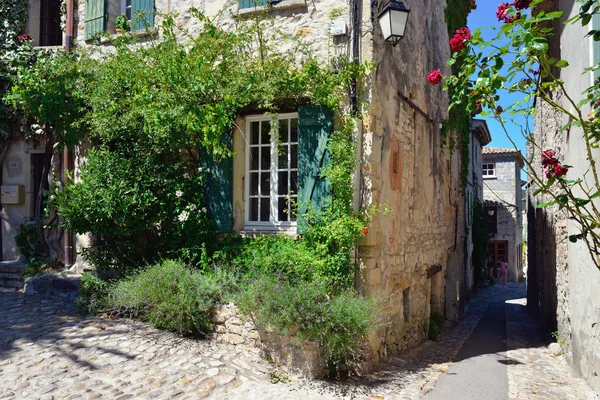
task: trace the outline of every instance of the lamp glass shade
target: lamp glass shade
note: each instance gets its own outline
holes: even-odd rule
[[[488,211],[488,215],[493,216],[495,214],[495,210],[493,209],[489,209]]]
[[[395,46],[404,36],[407,24],[408,16],[410,11],[400,2],[392,0],[387,3],[378,18],[382,32],[383,38]]]

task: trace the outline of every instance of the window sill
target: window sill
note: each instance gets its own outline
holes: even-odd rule
[[[247,8],[239,9],[237,14],[241,16],[246,16],[266,11],[268,12],[282,10],[298,8],[307,7],[307,0],[286,0],[279,3],[263,6],[259,6]]]
[[[255,237],[259,236],[268,235],[284,234],[290,236],[295,236],[297,233],[297,226],[280,227],[270,226],[272,227],[262,226],[245,226],[243,230],[239,231],[239,234],[244,237]]]
[[[484,181],[485,180],[490,179],[497,179],[497,176],[483,176]]]
[[[111,42],[117,38],[120,37],[129,35],[137,37],[147,37],[152,36],[158,33],[157,27],[152,29],[144,29],[136,30],[135,32],[123,33],[118,34],[116,33],[101,37],[99,42],[102,44],[106,44]],[[94,39],[90,39],[85,41],[90,43]]]

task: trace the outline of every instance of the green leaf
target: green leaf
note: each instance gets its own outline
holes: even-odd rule
[[[548,202],[544,202],[537,205],[536,204],[536,208],[543,208],[555,205],[556,203],[556,201],[550,201]]]
[[[565,60],[561,60],[559,61],[555,64],[556,66],[556,67],[560,68],[564,68],[568,66],[569,65],[567,61]]]

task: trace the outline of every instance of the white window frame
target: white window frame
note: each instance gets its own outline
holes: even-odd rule
[[[262,115],[248,116],[246,119],[245,133],[246,137],[245,151],[244,194],[245,201],[244,220],[245,224],[244,231],[265,231],[282,232],[291,234],[295,234],[297,229],[297,221],[287,221],[283,222],[277,221],[278,181],[278,158],[277,141],[271,140],[270,146],[271,154],[270,177],[270,204],[269,221],[250,221],[250,149],[251,147],[250,142],[251,122],[271,121],[272,117],[269,115]],[[278,120],[298,118],[298,112],[278,114]]]
[[[121,14],[126,14],[128,8],[130,11],[130,16],[129,21],[131,22],[133,18],[132,7],[132,1],[130,1],[130,5],[128,6],[127,7],[126,0],[120,0],[120,6]]]
[[[485,162],[483,163],[482,164],[482,176],[484,179],[489,178],[495,178],[496,176],[496,163],[494,162]],[[493,174],[491,175],[484,175],[483,173],[485,164],[486,165],[493,165]]]

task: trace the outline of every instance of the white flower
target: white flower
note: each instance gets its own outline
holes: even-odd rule
[[[188,219],[188,215],[187,211],[184,211],[180,213],[178,217],[179,221],[186,221]]]
[[[185,174],[184,172],[183,178],[186,179],[190,179],[190,175],[186,172]]]
[[[201,210],[201,212],[206,213],[207,211],[206,207],[203,207]]]
[[[197,206],[195,204],[191,204],[189,207],[190,210],[192,211],[196,210]]]
[[[181,197],[183,194],[183,192],[179,190],[177,191],[175,192],[177,193],[175,193],[177,197]]]

